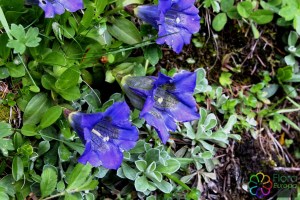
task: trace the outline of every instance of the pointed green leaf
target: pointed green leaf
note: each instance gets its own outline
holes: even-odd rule
[[[132,22],[124,18],[118,18],[120,19],[115,19],[112,25],[107,27],[109,32],[116,38],[121,41],[127,44],[136,44],[141,42],[142,40],[140,34],[138,30]]]
[[[56,187],[57,183],[57,171],[55,167],[50,165],[46,165],[45,167],[44,165],[43,171],[41,177],[40,189],[42,194],[42,197],[45,197],[51,195],[54,191]]]
[[[17,181],[21,179],[22,178],[23,178],[24,173],[24,169],[23,162],[21,158],[17,156],[15,156],[13,160],[12,168],[12,172],[13,178]]]

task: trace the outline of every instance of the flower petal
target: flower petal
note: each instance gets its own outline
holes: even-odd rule
[[[177,0],[176,4],[176,8],[178,8],[180,10],[184,10],[190,7],[196,7],[194,6],[195,0]]]
[[[64,6],[58,2],[52,4],[54,11],[55,14],[59,14],[59,15],[64,13],[65,11]]]
[[[92,143],[94,142],[89,142],[86,144],[86,148],[84,152],[78,161],[84,164],[88,162],[93,166],[96,167],[103,165],[102,166],[108,169],[117,169],[119,168],[121,164],[123,159],[123,155],[119,148],[117,147],[113,144],[109,142],[104,142],[96,145]]]
[[[113,124],[128,123],[128,121],[130,114],[130,110],[128,106],[124,100],[123,102],[119,102],[115,103],[107,109],[103,115],[105,116],[103,117],[108,117],[111,119],[111,123]]]
[[[78,112],[74,112],[69,114],[69,121],[71,125],[75,131],[84,143],[85,143],[86,139],[84,135],[84,129],[91,131],[96,124],[102,119],[103,115],[103,113],[99,113],[87,114]]]
[[[73,1],[67,0],[59,0],[59,2],[63,5],[65,9],[71,12],[74,12],[80,9],[83,9],[83,1],[81,0],[71,0]]]
[[[158,135],[162,142],[163,143],[165,144],[169,138],[169,135],[168,130],[162,118],[161,113],[152,111],[151,112],[145,113],[140,117],[142,117],[146,120],[148,124],[154,127],[158,134]]]
[[[41,0],[39,3],[39,7],[41,7],[45,12],[45,18],[53,18],[55,14],[54,12],[54,8],[53,8],[52,4],[46,1],[46,3],[43,3]]]
[[[158,6],[156,5],[142,5],[135,8],[134,12],[136,16],[147,23],[148,23],[154,27],[154,28],[158,29],[158,25],[157,22],[159,19],[159,13]]]
[[[183,71],[182,72],[175,74],[173,78],[172,82],[175,86],[175,90],[172,90],[171,92],[180,94],[181,93],[193,93],[196,85],[197,74],[193,72]]]
[[[173,118],[180,122],[184,122],[196,120],[200,118],[200,116],[198,112],[196,107],[192,107],[192,108],[180,102],[175,106],[176,107],[166,109],[166,112],[170,114]]]

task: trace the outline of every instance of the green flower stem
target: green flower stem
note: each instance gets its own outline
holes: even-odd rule
[[[287,95],[286,99],[287,99],[294,105],[298,108],[300,108],[300,105],[298,104],[293,100],[289,97]]]
[[[191,188],[184,183],[176,177],[169,174],[165,174],[164,172],[164,176],[168,177],[170,179],[181,186],[185,189],[191,191]]]
[[[35,82],[30,73],[26,65],[23,60],[23,59],[20,55],[19,53],[18,56],[25,69],[31,80],[34,85],[34,86],[38,87]]]
[[[48,197],[46,198],[41,198],[38,200],[46,200],[53,199],[57,197],[63,196],[67,193],[65,191]]]
[[[146,59],[145,66],[145,74],[147,74],[147,70],[149,65],[149,61],[150,60]]]

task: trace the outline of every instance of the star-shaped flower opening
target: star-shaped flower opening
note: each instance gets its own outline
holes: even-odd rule
[[[192,34],[198,32],[200,28],[200,18],[198,14],[199,10],[194,6],[195,0],[160,0],[157,5],[145,5],[139,6],[135,9],[135,13],[137,17],[150,24],[159,31],[158,34],[158,38],[156,42],[159,44],[163,44],[165,43],[172,47],[173,50],[177,53],[181,52],[184,44],[189,44],[191,39]]]
[[[133,95],[135,99],[140,98],[139,105],[143,103],[143,107],[141,110],[140,116],[146,120],[148,124],[154,127],[163,143],[166,143],[169,137],[169,131],[176,131],[176,122],[184,122],[199,119],[200,115],[197,111],[196,103],[193,94],[196,84],[196,73],[184,71],[177,74],[172,78],[160,73],[157,78],[151,78],[152,82],[148,84],[148,88],[146,89],[139,87],[134,87],[144,80],[149,79],[149,77],[137,77],[127,78],[124,86],[130,88],[130,95],[128,96],[131,101]],[[144,81],[145,84],[148,81]],[[131,84],[133,81],[135,84]],[[147,89],[150,87],[151,85],[151,89]],[[126,89],[125,91],[127,95]]]
[[[118,169],[122,163],[124,150],[129,150],[134,147],[138,137],[138,129],[132,125],[129,120],[130,114],[130,110],[128,106],[125,102],[114,104],[103,113],[83,114],[85,113],[76,112],[70,113],[68,118],[72,127],[78,134],[85,145],[85,150],[78,161],[84,164],[88,162],[94,166],[102,166],[109,169]]]

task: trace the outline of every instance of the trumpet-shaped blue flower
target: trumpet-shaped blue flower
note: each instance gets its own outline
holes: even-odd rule
[[[147,122],[147,123],[155,128],[162,142],[165,144],[169,137],[169,131],[176,131],[176,121],[183,122],[195,120],[201,117],[197,111],[196,103],[193,94],[196,84],[196,73],[183,71],[183,72],[177,74],[172,78],[160,73],[158,77],[130,77],[125,80],[126,95],[129,88],[130,90],[130,96],[127,95],[132,102],[139,101],[138,105],[143,104],[143,108],[141,110],[140,117],[144,118]],[[143,87],[140,83],[142,83]]]
[[[135,9],[135,13],[137,17],[150,24],[159,31],[158,34],[158,38],[156,42],[159,44],[163,44],[165,43],[172,47],[173,50],[177,53],[181,52],[184,44],[189,44],[191,39],[191,35],[199,31],[200,27],[200,18],[198,14],[199,11],[194,5],[195,0],[159,0],[158,5],[145,5],[139,6]]]
[[[122,151],[129,150],[134,147],[138,138],[138,130],[129,121],[130,110],[128,106],[125,102],[120,103],[115,103],[103,113],[86,114],[78,112],[71,112],[68,117],[71,125],[78,134],[85,145],[85,150],[78,161],[84,164],[88,162],[94,166],[102,166],[109,169],[116,169],[120,167],[123,159],[123,155]]]
[[[39,5],[45,12],[45,18],[52,18],[57,14],[59,15],[64,13],[65,11],[66,10],[70,12],[74,12],[80,9],[83,9],[83,1],[81,0],[39,0]]]

